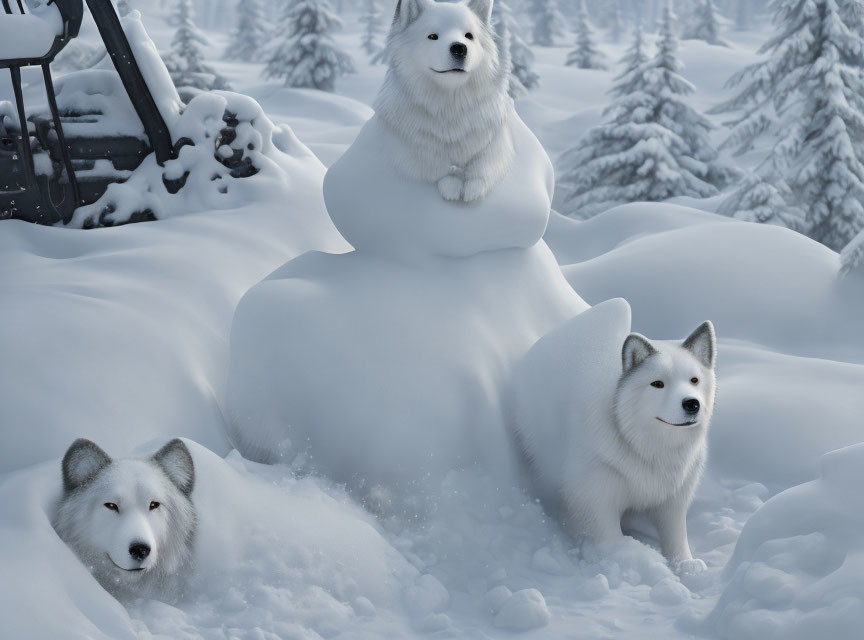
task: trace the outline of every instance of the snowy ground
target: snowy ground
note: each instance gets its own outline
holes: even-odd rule
[[[532,500],[474,468],[450,473],[429,488],[432,508],[421,520],[398,508],[375,517],[341,486],[324,477],[303,475],[292,465],[263,466],[244,460],[228,446],[223,415],[232,315],[246,291],[286,262],[310,249],[341,254],[347,247],[327,218],[320,191],[324,167],[296,148],[283,162],[291,177],[242,207],[87,233],[4,221],[0,227],[0,298],[6,322],[0,336],[0,417],[5,441],[0,449],[0,636],[12,638],[189,638],[224,639],[433,637],[616,638],[854,638],[864,623],[861,483],[864,453],[855,447],[821,460],[823,454],[864,441],[864,346],[859,333],[864,311],[864,277],[859,273],[838,281],[838,255],[791,231],[733,221],[710,214],[716,202],[626,206],[584,223],[554,217],[545,237],[571,286],[591,305],[620,295],[633,307],[634,329],[654,338],[681,338],[704,319],[714,320],[719,338],[719,392],[708,471],[689,514],[691,544],[710,570],[681,584],[651,547],[632,540],[618,549],[575,548]],[[152,450],[168,436],[189,437],[199,475],[195,498],[201,518],[192,594],[180,603],[139,602],[123,607],[104,592],[53,532],[48,519],[59,491],[59,457],[76,436],[92,437],[113,455]],[[359,73],[340,82],[338,95],[280,88],[259,79],[260,65],[218,64],[235,88],[257,99],[276,124],[287,124],[327,167],[340,157],[367,119],[384,71],[357,55]],[[553,158],[599,120],[613,73],[563,68],[566,47],[537,51],[542,87],[517,107]],[[730,72],[752,60],[759,36],[747,34],[731,51],[693,42],[683,44],[684,74],[700,88],[693,103],[701,109],[715,103]],[[158,45],[167,44],[171,30],[155,15],[144,20]],[[339,40],[354,51],[359,36],[353,14]],[[216,58],[225,35],[212,34]],[[737,552],[734,543],[753,516]],[[606,49],[616,58],[623,47]]]

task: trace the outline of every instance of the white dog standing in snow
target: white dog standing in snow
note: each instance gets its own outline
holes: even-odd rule
[[[517,368],[514,379],[516,437],[528,464],[531,483],[546,503],[557,509],[560,521],[574,538],[586,537],[598,543],[613,543],[623,538],[621,521],[626,512],[645,513],[657,529],[663,554],[675,569],[685,574],[705,569],[703,561],[693,559],[687,536],[686,515],[701,475],[707,452],[706,438],[715,400],[715,339],[713,327],[708,321],[682,342],[653,342],[637,334],[629,335],[615,357],[613,343],[599,347],[583,335],[593,313],[600,336],[604,326],[629,326],[629,308],[622,314],[623,300],[607,302],[586,312],[587,323],[578,316],[567,326],[540,341]],[[568,377],[567,366],[590,371],[576,386]],[[567,343],[575,337],[584,343],[573,351]]]
[[[62,461],[63,493],[53,525],[59,536],[78,556],[104,588],[116,597],[128,599],[142,597],[172,598],[191,560],[193,538],[196,525],[196,513],[190,498],[195,480],[193,460],[185,444],[179,439],[172,440],[151,457],[113,460],[96,444],[86,439],[78,439],[70,446]]]
[[[501,62],[491,23],[493,0],[469,0],[459,3],[446,3],[433,0],[399,0],[388,43],[387,58],[390,66],[375,105],[377,113],[398,142],[388,151],[397,169],[406,177],[418,181],[436,184],[445,200],[470,202],[483,198],[506,173],[513,159],[514,148],[509,121],[515,111],[507,90],[510,70]]]

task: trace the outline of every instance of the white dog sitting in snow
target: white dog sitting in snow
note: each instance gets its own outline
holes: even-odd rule
[[[606,347],[578,333],[590,324],[577,316],[569,325],[539,341],[514,372],[514,426],[518,443],[528,464],[531,485],[547,505],[558,511],[559,520],[574,538],[587,538],[598,543],[613,543],[623,538],[621,519],[628,512],[646,514],[659,533],[661,551],[675,569],[685,574],[704,570],[704,562],[693,559],[687,536],[686,515],[699,481],[707,452],[707,435],[715,399],[715,338],[712,323],[706,322],[682,342],[655,342],[631,333],[615,354],[612,341]],[[598,317],[595,326],[621,324],[623,301],[610,301],[584,313]],[[588,373],[579,380],[578,371],[587,367]],[[568,367],[578,373],[569,381]],[[568,345],[581,341],[573,350]]]
[[[389,68],[375,107],[383,123],[396,137],[398,143],[388,154],[405,177],[418,181],[436,184],[445,200],[470,202],[483,198],[506,173],[512,162],[514,151],[509,121],[515,110],[508,94],[509,70],[501,61],[491,24],[492,0],[466,0],[460,3],[448,3],[431,0],[399,0],[386,51]]]

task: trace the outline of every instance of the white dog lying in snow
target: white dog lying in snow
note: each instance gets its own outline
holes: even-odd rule
[[[399,0],[386,51],[389,67],[385,82],[376,100],[375,109],[383,122],[399,142],[388,154],[405,177],[421,182],[436,183],[442,196],[448,200],[469,202],[484,198],[491,188],[502,179],[512,163],[514,151],[509,121],[515,111],[508,93],[509,69],[501,63],[491,24],[492,0],[466,0],[458,4],[423,0]]]
[[[193,540],[197,519],[191,496],[195,480],[194,462],[186,446],[180,439],[172,440],[151,457],[112,460],[100,447],[87,439],[78,439],[70,446],[62,461],[63,492],[53,524],[60,538],[69,545],[104,588],[117,598],[157,597],[161,599],[174,598],[191,561]]]
[[[707,451],[706,438],[715,398],[715,338],[712,323],[706,322],[682,342],[653,342],[635,333],[628,336],[615,356],[613,342],[598,347],[597,335],[618,334],[629,321],[629,309],[621,314],[622,300],[605,303],[585,312],[587,324],[578,316],[566,326],[539,341],[514,372],[515,413],[513,426],[531,477],[529,481],[544,501],[558,510],[559,519],[574,538],[585,537],[599,543],[613,543],[622,538],[621,521],[626,512],[645,513],[656,527],[664,555],[678,572],[689,573],[704,570],[704,562],[693,559],[686,530],[686,514],[701,475]],[[593,322],[596,329],[594,339],[583,330]],[[584,344],[569,348],[575,339]],[[589,370],[580,380],[578,371]]]

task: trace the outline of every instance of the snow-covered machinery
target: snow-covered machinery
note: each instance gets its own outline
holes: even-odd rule
[[[83,0],[0,0],[0,68],[10,69],[15,105],[0,101],[0,219],[13,218],[45,224],[69,221],[76,207],[97,201],[111,182],[119,181],[122,175],[134,169],[152,152],[160,165],[177,155],[170,134],[144,79],[110,0],[87,0],[87,4],[117,72],[146,133],[146,138],[101,133],[81,135],[64,135],[64,126],[105,114],[65,109],[59,112],[50,67],[55,57],[78,33],[83,17]],[[21,69],[28,66],[41,66],[48,103],[48,113],[26,114],[21,79]],[[90,172],[97,162],[111,162],[112,172]]]

